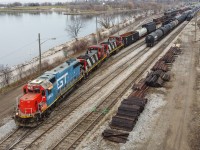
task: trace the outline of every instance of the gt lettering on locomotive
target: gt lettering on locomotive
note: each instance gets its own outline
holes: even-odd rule
[[[57,82],[57,89],[61,89],[66,83],[67,81],[67,77],[68,73],[65,74],[58,79]]]

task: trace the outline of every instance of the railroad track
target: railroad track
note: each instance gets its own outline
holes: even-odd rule
[[[53,147],[50,149],[75,149],[81,142],[86,136],[100,121],[105,115],[102,111],[103,108],[111,109],[117,102],[119,98],[123,96],[125,93],[130,87],[132,82],[136,81],[147,69],[151,63],[153,63],[156,58],[161,54],[163,49],[167,47],[172,41],[182,30],[187,24],[184,24],[169,38],[167,42],[166,42],[143,63],[139,66],[137,70],[130,75],[122,84],[121,86],[120,86],[109,95],[103,102],[98,105],[95,112],[91,112],[84,115],[75,126],[71,128],[67,134]]]
[[[21,140],[27,135],[30,130],[25,128],[18,128],[15,130],[10,134],[3,140],[0,142],[0,149],[3,150],[7,150],[11,149],[16,142]]]
[[[149,50],[149,48],[145,48],[145,45],[143,50],[142,50],[130,60],[128,60],[123,64],[115,71],[108,75],[106,79],[98,81],[98,82],[94,84],[101,88],[92,88],[88,91],[83,91],[84,95],[82,94],[78,95],[78,96],[73,98],[74,102],[68,105],[67,109],[65,108],[67,110],[63,110],[52,119],[41,125],[39,129],[37,130],[32,134],[24,140],[13,147],[16,149],[27,149],[31,148],[34,143],[39,143],[41,139],[42,142],[42,137],[44,137],[59,126],[61,124],[69,118],[70,113],[71,113],[76,110],[79,106],[84,104],[87,100],[88,99],[94,95],[99,91],[104,88],[105,85],[109,83],[117,76],[127,68],[143,55]],[[31,141],[32,139],[32,143]]]
[[[8,136],[3,140],[0,143],[0,149],[10,149],[14,147],[21,142],[21,140],[25,139],[26,137],[27,135],[28,137],[27,133],[29,133],[29,134],[32,133],[38,129],[39,127],[33,129],[29,129],[29,132],[24,130],[27,130],[25,129],[19,128],[17,129]],[[104,70],[108,67],[114,64],[120,59],[124,57],[130,53],[130,51],[133,51],[133,47],[135,49],[139,47],[143,44],[144,44],[144,41],[141,41],[144,39],[141,39],[141,40],[126,48],[127,49],[126,51],[122,53],[123,54],[117,57],[117,58],[112,60],[112,62],[106,65],[103,70]],[[68,106],[62,106],[61,110],[62,109],[63,109]],[[92,75],[95,76],[99,73],[95,73],[95,74]],[[83,91],[80,95],[84,93],[86,91]],[[20,132],[20,134],[17,133]],[[12,144],[9,143],[14,143]],[[28,132],[26,133],[24,132]]]
[[[7,144],[4,143],[6,143],[5,141],[10,141],[9,140],[6,140],[5,139],[3,143],[0,143],[0,148],[3,147],[5,147],[1,149],[10,149],[15,148],[13,149],[17,148],[19,142],[20,144],[21,140],[19,139],[25,139],[22,141],[25,141],[27,136],[28,137],[30,134],[26,134],[29,132],[27,131],[28,132],[24,131],[22,131],[24,132],[20,134],[20,138],[19,136],[15,136],[19,138],[18,139],[14,138],[17,139],[13,142],[9,142],[11,143],[15,143],[11,145]],[[77,106],[76,108],[79,106],[81,106],[75,102],[76,103],[72,103],[72,104]],[[48,122],[49,121],[45,122],[45,127],[46,125],[48,129]],[[28,147],[26,142],[25,146],[26,144],[25,148],[29,148],[30,147],[28,144]],[[33,131],[30,133],[34,134],[35,132],[34,132],[35,130],[31,130]],[[32,137],[33,142],[34,141],[38,140],[36,139],[34,140],[33,141],[34,137]],[[66,112],[69,114],[71,111]],[[30,143],[30,139],[28,140],[27,140]],[[73,107],[71,110],[72,110],[75,108]],[[44,129],[47,131],[48,131],[46,128]],[[18,134],[14,134],[12,135],[16,135]],[[42,128],[41,126],[39,129]],[[37,131],[36,132],[40,132],[38,131],[36,130]],[[11,141],[12,141],[14,140],[10,140]],[[70,106],[72,105],[68,105]],[[72,107],[68,107],[70,108]]]
[[[21,141],[26,139],[28,137],[34,132],[38,130],[39,126],[37,127],[32,129],[27,129],[19,128],[17,129],[8,136],[2,141],[0,143],[0,149],[11,149],[17,146]],[[127,55],[132,51],[133,51],[139,47],[144,43],[142,38],[138,43],[134,44],[134,46],[132,45],[126,48],[129,48],[117,58],[112,61],[112,62],[107,65],[103,67],[104,69],[102,70],[106,70],[109,67],[114,64],[120,59]],[[70,107],[70,111],[68,111],[67,111],[66,115],[70,113],[71,110],[72,111],[74,110],[83,103],[84,101],[81,102],[80,105],[78,101],[74,103],[74,101],[72,99],[72,104],[73,102],[74,104],[73,107]],[[66,106],[66,105],[59,108],[60,109],[62,110],[67,107],[71,106],[73,105],[68,104],[66,104],[70,106]],[[83,90],[83,91],[80,95],[84,94],[87,90]],[[24,146],[21,146],[25,148],[27,147],[26,145],[28,144],[21,144]],[[48,125],[48,121],[43,123],[46,124],[44,125],[48,128],[46,125],[47,123]],[[77,98],[77,96],[75,96],[73,99]],[[93,75],[93,76],[97,75],[97,73]],[[96,85],[100,82],[102,81],[99,81]],[[42,126],[43,122],[42,124],[40,126]],[[43,131],[42,133],[44,134]],[[90,87],[92,87],[91,85]],[[49,128],[51,128],[50,126]],[[30,140],[29,142],[31,142]]]

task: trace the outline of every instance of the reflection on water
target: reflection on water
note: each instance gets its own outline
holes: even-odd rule
[[[96,31],[96,21],[95,16],[91,15],[63,15],[62,12],[53,12],[49,11],[41,12],[31,11],[33,12],[0,12],[0,21],[1,19],[0,28],[0,39],[1,43],[0,54],[0,64],[4,64],[13,65],[29,60],[34,57],[38,55],[38,43],[37,39],[38,37],[38,33],[42,34],[41,35],[41,41],[44,41],[49,38],[55,37],[57,39],[53,41],[48,41],[41,45],[43,51],[47,50],[55,46],[66,42],[67,41],[71,40],[71,38],[65,30],[71,22],[73,20],[77,17],[84,22],[84,28],[80,32],[79,37],[81,37],[92,33]],[[120,15],[115,14],[114,16],[120,20],[133,15],[133,13],[129,13],[127,14],[123,13]]]

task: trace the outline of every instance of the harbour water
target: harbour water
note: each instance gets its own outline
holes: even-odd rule
[[[0,64],[12,66],[14,65],[21,64],[39,55],[38,33],[40,33],[41,39],[41,46],[42,52],[71,40],[73,39],[65,29],[71,24],[73,19],[76,17],[83,22],[84,26],[80,31],[79,38],[90,34],[96,32],[96,16],[88,15],[65,15],[61,12],[53,12],[0,12],[0,44]],[[122,14],[113,16],[113,20],[112,23],[116,24],[120,20],[130,17],[131,14]],[[57,38],[54,40],[49,40],[52,38]],[[98,28],[101,26],[97,23]]]
[[[73,16],[64,15],[61,13],[52,12],[48,12],[42,13],[44,12],[24,13],[13,13],[0,13],[0,39],[1,43],[0,48],[0,64],[12,66],[29,60],[34,57],[38,55],[39,51],[38,50],[38,32],[41,36],[41,43],[47,41],[41,45],[42,52],[48,49],[61,44],[72,39],[67,32],[66,29],[73,19],[77,17],[82,20],[84,24],[84,28],[81,29],[79,36],[81,37],[89,34],[96,31],[95,16]],[[51,40],[45,41],[50,38],[56,38],[56,40]]]

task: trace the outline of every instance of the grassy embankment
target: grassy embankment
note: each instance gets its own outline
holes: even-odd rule
[[[107,7],[108,8],[104,11],[96,11],[92,9],[82,10],[77,10],[71,11],[69,7],[70,6],[25,6],[23,7],[12,7],[4,8],[0,8],[0,12],[16,12],[14,11],[21,12],[38,11],[38,12],[43,11],[56,11],[65,12],[66,15],[74,15],[91,14],[101,14],[107,12],[107,13],[110,12],[116,12],[120,13],[125,12],[134,11],[134,10],[136,11],[140,9],[125,9],[121,10],[117,9],[114,9]]]
[[[35,10],[40,11],[41,10],[45,10],[49,11],[55,9],[65,10],[66,8],[66,6],[26,6],[22,7],[15,7],[1,8],[0,11],[31,11]]]

